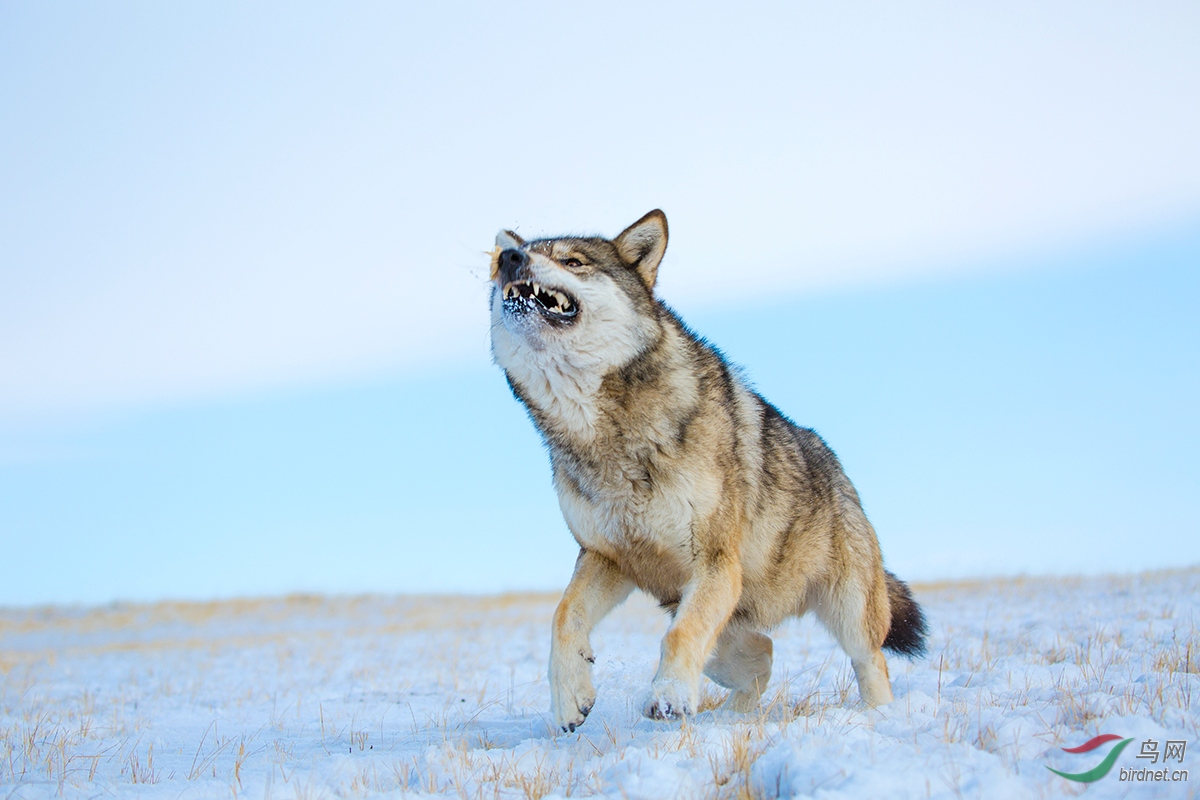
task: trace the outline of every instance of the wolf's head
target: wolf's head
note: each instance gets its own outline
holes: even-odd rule
[[[518,383],[586,373],[597,378],[630,362],[659,337],[661,324],[653,292],[657,270],[666,249],[668,235],[666,216],[654,209],[612,240],[596,237],[564,237],[525,241],[509,230],[498,233],[492,263],[492,347],[495,360]]]

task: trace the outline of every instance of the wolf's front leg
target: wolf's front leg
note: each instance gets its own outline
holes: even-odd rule
[[[644,715],[653,719],[673,719],[694,714],[698,706],[699,683],[703,668],[713,650],[718,636],[734,610],[741,595],[741,567],[736,557],[725,550],[703,555],[693,578],[685,588],[673,622],[662,642],[660,663],[643,708]]]
[[[565,732],[572,732],[583,723],[593,706],[595,699],[592,677],[593,654],[589,640],[590,631],[604,616],[629,595],[634,586],[609,559],[590,551],[581,549],[573,576],[556,610],[553,623],[549,676],[554,726]]]

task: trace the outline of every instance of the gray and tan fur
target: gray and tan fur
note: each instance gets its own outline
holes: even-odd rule
[[[906,585],[884,570],[877,537],[835,455],[814,431],[797,426],[743,382],[718,352],[695,335],[654,294],[657,270],[667,245],[667,218],[653,210],[614,239],[567,237],[526,242],[510,231],[499,233],[493,257],[491,303],[493,355],[548,446],[561,511],[580,548],[575,571],[554,616],[549,672],[554,725],[573,732],[595,703],[589,631],[636,587],[650,594],[673,616],[643,711],[651,718],[676,718],[696,710],[702,673],[731,691],[726,706],[740,712],[755,708],[772,672],[772,641],[763,633],[787,618],[812,610],[850,657],[862,698],[869,706],[891,702],[892,694],[882,646],[911,656],[924,651],[925,622]]]

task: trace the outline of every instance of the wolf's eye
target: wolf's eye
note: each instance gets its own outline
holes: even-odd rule
[[[572,268],[578,268],[583,265],[581,261],[576,258],[568,258],[562,262],[565,267]]]

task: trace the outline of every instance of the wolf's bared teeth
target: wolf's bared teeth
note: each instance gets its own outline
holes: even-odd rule
[[[562,316],[574,316],[577,312],[577,308],[571,297],[564,292],[544,286],[538,283],[530,281],[516,281],[503,287],[502,294],[505,300],[534,300],[547,312]]]

